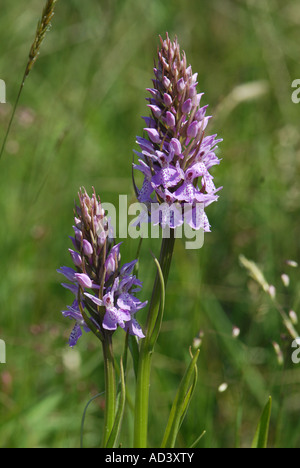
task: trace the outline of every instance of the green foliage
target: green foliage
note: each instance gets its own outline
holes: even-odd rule
[[[171,410],[161,447],[164,448],[174,448],[178,434],[180,428],[187,412],[197,381],[197,377],[198,373],[197,368],[197,362],[200,350],[196,350],[195,356],[191,356],[191,361],[184,375],[177,392]]]
[[[268,395],[272,395],[269,447],[300,447],[299,397],[300,367],[291,362],[291,340],[279,314],[264,292],[239,264],[239,256],[243,255],[258,264],[268,283],[277,286],[277,299],[287,312],[292,309],[299,313],[299,270],[285,266],[285,259],[300,259],[299,188],[300,157],[299,105],[293,104],[291,83],[299,74],[299,4],[293,1],[195,0],[165,2],[154,1],[113,0],[109,2],[58,1],[52,28],[42,46],[39,58],[26,81],[0,166],[0,247],[1,269],[0,293],[1,305],[0,338],[6,341],[7,364],[0,364],[0,447],[79,447],[82,414],[88,400],[104,390],[103,362],[97,339],[91,334],[83,336],[76,349],[68,350],[67,341],[72,324],[59,313],[71,302],[70,294],[62,289],[56,269],[70,262],[67,252],[74,203],[79,187],[95,187],[103,202],[118,203],[118,193],[126,194],[134,200],[131,167],[135,136],[142,134],[146,87],[151,86],[152,66],[159,34],[177,35],[198,78],[204,104],[210,103],[211,120],[208,129],[225,140],[220,146],[221,165],[214,170],[216,185],[223,186],[219,201],[207,209],[212,228],[200,251],[187,251],[180,239],[176,244],[166,297],[164,319],[153,357],[149,429],[149,441],[152,446],[160,446],[175,394],[189,363],[185,352],[194,336],[202,340],[198,364],[199,378],[186,416],[178,432],[176,446],[219,447],[250,447],[261,411]],[[2,1],[0,20],[0,78],[6,82],[8,104],[0,104],[0,139],[2,143],[24,71],[41,10],[41,0]],[[156,269],[150,251],[158,257],[160,240],[144,239],[140,252],[139,277],[145,283],[141,299],[149,301]],[[84,447],[98,447],[101,441],[104,398],[100,396],[90,404],[84,426]],[[134,371],[130,354],[126,370],[126,404],[120,440],[124,448],[132,445]],[[139,241],[130,239],[122,250],[123,261],[134,259]],[[124,334],[116,333],[115,358],[122,356]],[[285,364],[278,363],[272,342],[280,344]],[[290,285],[284,288],[279,276],[284,272],[290,275]],[[240,337],[232,337],[232,326],[240,328]],[[218,391],[224,381],[228,386],[225,392]],[[146,323],[142,312],[140,322]]]
[[[268,439],[269,427],[271,412],[272,403],[272,399],[270,396],[269,399],[263,411],[257,427],[257,428],[252,444],[252,448],[256,448],[259,449],[263,448],[267,448]]]
[[[126,397],[126,393],[125,378],[122,360],[121,359],[120,366],[120,391],[118,397],[118,402],[115,419],[113,427],[107,443],[105,448],[113,448],[118,447],[118,441],[122,425],[124,413]]]

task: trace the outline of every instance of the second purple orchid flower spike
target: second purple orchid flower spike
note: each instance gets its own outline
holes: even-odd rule
[[[91,199],[84,188],[79,192],[79,204],[75,209],[74,237],[71,237],[74,249],[69,249],[73,263],[73,268],[64,266],[58,270],[70,282],[62,284],[75,295],[72,305],[63,311],[63,315],[75,320],[75,325],[71,334],[69,342],[71,348],[75,345],[83,330],[87,332],[91,330],[101,338],[105,332],[114,332],[118,326],[139,338],[145,337],[135,317],[136,312],[145,306],[148,302],[141,302],[134,294],[141,289],[142,284],[133,273],[137,260],[121,265],[120,244],[115,245],[113,239],[109,237],[109,223],[99,200],[94,192]]]

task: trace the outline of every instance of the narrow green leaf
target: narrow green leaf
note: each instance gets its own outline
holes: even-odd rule
[[[160,332],[164,312],[165,304],[165,283],[163,274],[159,261],[153,256],[154,257],[154,261],[156,265],[158,273],[160,285],[160,305],[158,310],[157,315],[153,329],[148,331],[150,333],[149,342],[149,348],[151,351],[154,347]]]
[[[128,343],[129,349],[131,353],[133,364],[134,371],[136,378],[137,376],[138,367],[139,361],[139,349],[137,340],[135,336],[131,335],[129,335],[128,338]]]
[[[271,395],[263,411],[257,427],[257,428],[252,444],[251,448],[267,448],[268,437],[269,429],[269,425],[271,413],[272,400]]]
[[[84,448],[83,445],[84,426],[87,410],[91,402],[102,395],[105,394],[105,390],[104,392],[99,393],[94,396],[89,400],[84,409],[84,410],[81,422],[80,441],[80,448]]]
[[[197,362],[200,350],[197,350],[196,354],[192,358],[190,363],[180,384],[172,406],[169,418],[163,439],[161,446],[161,448],[174,448],[178,433],[185,416],[197,382]]]
[[[132,163],[132,180],[135,193],[137,200],[139,196],[139,191],[135,182],[134,172],[134,168]],[[134,162],[134,156],[133,158],[133,164]]]
[[[143,237],[141,236],[138,246],[137,251],[135,257],[138,261],[135,266],[134,271],[135,276],[138,278],[139,270],[139,260],[141,248],[142,247]]]
[[[190,401],[191,401],[196,385],[198,377],[198,370],[196,364],[194,367],[194,376],[192,384],[189,389],[184,400],[182,407],[182,415],[181,415],[179,427],[181,427],[181,425],[186,415]]]
[[[189,448],[195,448],[199,442],[204,436],[206,433],[205,429],[201,434],[194,442]]]
[[[129,332],[127,332],[125,336],[125,338],[123,354],[122,360],[123,368],[124,375],[126,375],[127,366],[128,358],[129,339]]]
[[[106,448],[114,448],[117,446],[118,438],[120,433],[124,412],[126,395],[125,378],[124,370],[123,365],[122,358],[120,364],[120,379],[121,389],[119,397],[118,407],[116,413],[114,424],[106,445]]]

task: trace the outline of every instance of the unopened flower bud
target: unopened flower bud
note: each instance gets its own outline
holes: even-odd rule
[[[195,119],[200,122],[201,121],[204,119],[206,111],[208,107],[208,105],[207,105],[203,107],[198,110],[195,115]]]
[[[87,274],[81,273],[76,273],[75,276],[76,279],[80,285],[84,288],[92,288],[93,283],[92,282],[92,281]]]
[[[163,86],[166,88],[164,89],[169,89],[170,83],[170,81],[165,75],[162,80]]]
[[[174,115],[170,112],[168,111],[166,114],[166,122],[169,127],[175,127],[176,123],[176,121]]]
[[[172,103],[172,98],[168,93],[164,93],[163,100],[164,98],[164,102],[167,107],[170,107]]]
[[[195,138],[198,132],[199,126],[198,122],[194,121],[189,126],[187,130],[187,136],[191,138]]]
[[[179,140],[175,138],[172,138],[169,145],[171,151],[173,150],[175,155],[180,155],[182,150],[181,144]]]
[[[150,138],[153,143],[159,143],[160,141],[160,137],[159,133],[156,129],[150,128],[145,128],[144,130],[147,132]]]
[[[150,104],[150,105],[147,106],[152,110],[153,114],[156,118],[160,118],[162,114],[162,112],[160,108],[158,106]]]
[[[90,242],[85,239],[83,241],[83,251],[86,256],[90,257],[93,253],[93,248]]]
[[[80,255],[76,252],[70,249],[69,250],[70,253],[75,266],[80,266],[82,263],[82,259]]]
[[[189,114],[191,111],[193,106],[192,104],[192,100],[190,99],[186,100],[182,105],[182,110],[183,114]]]
[[[185,83],[184,78],[180,78],[180,80],[178,80],[177,85],[177,89],[180,94],[184,91],[185,87]]]

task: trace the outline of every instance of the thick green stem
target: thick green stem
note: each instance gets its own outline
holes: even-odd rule
[[[144,345],[141,350],[140,363],[139,363],[136,389],[135,410],[134,433],[134,448],[147,448],[148,419],[149,395],[150,385],[150,381],[151,361],[152,355]]]
[[[116,384],[115,371],[113,351],[112,344],[112,336],[107,334],[106,334],[102,343],[104,360],[105,378],[105,392],[106,396],[105,407],[104,430],[103,432],[102,447],[106,446],[108,440],[114,424],[115,419],[116,401]]]
[[[146,325],[146,337],[142,340],[141,345],[137,377],[135,411],[134,440],[134,448],[147,448],[148,421],[149,401],[151,362],[153,351],[153,345],[151,342],[151,336],[155,326],[161,301],[161,290],[159,274],[157,273],[152,294]],[[166,288],[175,242],[174,231],[170,230],[171,236],[163,239],[161,249],[159,261],[163,275]]]

